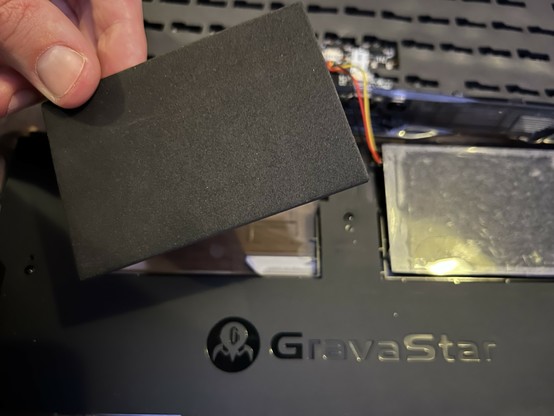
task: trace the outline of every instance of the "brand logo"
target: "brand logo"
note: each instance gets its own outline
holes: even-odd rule
[[[271,351],[275,357],[280,359],[337,360],[346,360],[351,358],[358,362],[362,362],[374,358],[381,362],[397,362],[401,361],[414,362],[432,362],[436,360],[443,360],[449,363],[458,362],[475,363],[492,361],[492,350],[497,346],[495,342],[488,341],[478,342],[466,340],[453,340],[443,333],[439,336],[423,333],[405,335],[401,343],[393,340],[355,339],[331,339],[307,338],[300,332],[281,332],[274,335],[271,340]]]
[[[253,363],[257,356],[260,348],[260,341],[258,333],[255,327],[249,322],[244,319],[236,317],[230,317],[219,322],[213,327],[208,336],[207,343],[208,355],[215,366],[224,371],[229,372],[238,372],[247,368]]]
[[[317,338],[307,337],[301,332],[277,332],[269,340],[269,351],[274,358],[281,360],[341,360],[361,363],[371,361],[384,362],[405,362],[409,363],[443,361],[449,363],[480,363],[493,361],[493,354],[498,345],[491,341],[461,340],[455,339],[445,334],[421,333],[404,335],[400,340],[389,340],[366,338]],[[260,347],[260,339],[257,331],[251,323],[241,318],[234,317],[225,319],[216,324],[208,336],[208,354],[213,363],[223,371],[232,372],[240,371],[250,366],[257,357]]]

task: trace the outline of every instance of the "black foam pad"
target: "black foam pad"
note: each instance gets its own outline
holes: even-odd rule
[[[43,106],[58,181],[68,221],[77,266],[81,279],[102,274],[217,233],[273,214],[367,181],[367,173],[310,26],[301,5],[293,5],[209,37],[191,45],[104,79],[90,102],[75,110],[64,110],[50,104]]]

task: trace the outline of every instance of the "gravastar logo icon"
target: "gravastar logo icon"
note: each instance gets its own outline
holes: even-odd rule
[[[255,327],[249,322],[244,319],[236,317],[230,317],[219,322],[213,327],[208,336],[207,345],[208,355],[215,366],[224,371],[229,372],[238,372],[247,368],[253,363],[257,356],[260,348],[260,342],[259,335]]]

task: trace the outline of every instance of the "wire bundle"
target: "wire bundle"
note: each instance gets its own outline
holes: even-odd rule
[[[352,80],[353,85],[355,89],[358,102],[362,116],[364,128],[365,138],[369,151],[373,159],[379,166],[383,163],[377,149],[376,142],[373,133],[371,122],[368,89],[368,81],[366,72],[362,69],[354,65],[348,64],[337,65],[333,62],[327,62],[327,66],[330,72],[342,74],[349,76]],[[356,69],[362,76],[362,80],[361,80],[363,91],[360,91],[360,81],[355,78],[350,70],[351,69]]]

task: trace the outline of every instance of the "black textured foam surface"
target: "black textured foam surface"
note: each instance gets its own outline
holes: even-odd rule
[[[276,213],[367,181],[366,171],[302,6],[294,5],[230,29],[186,47],[103,80],[93,98],[78,110],[63,110],[50,104],[45,104],[44,113],[58,181],[69,225],[76,263],[81,279],[102,274],[217,233]]]

